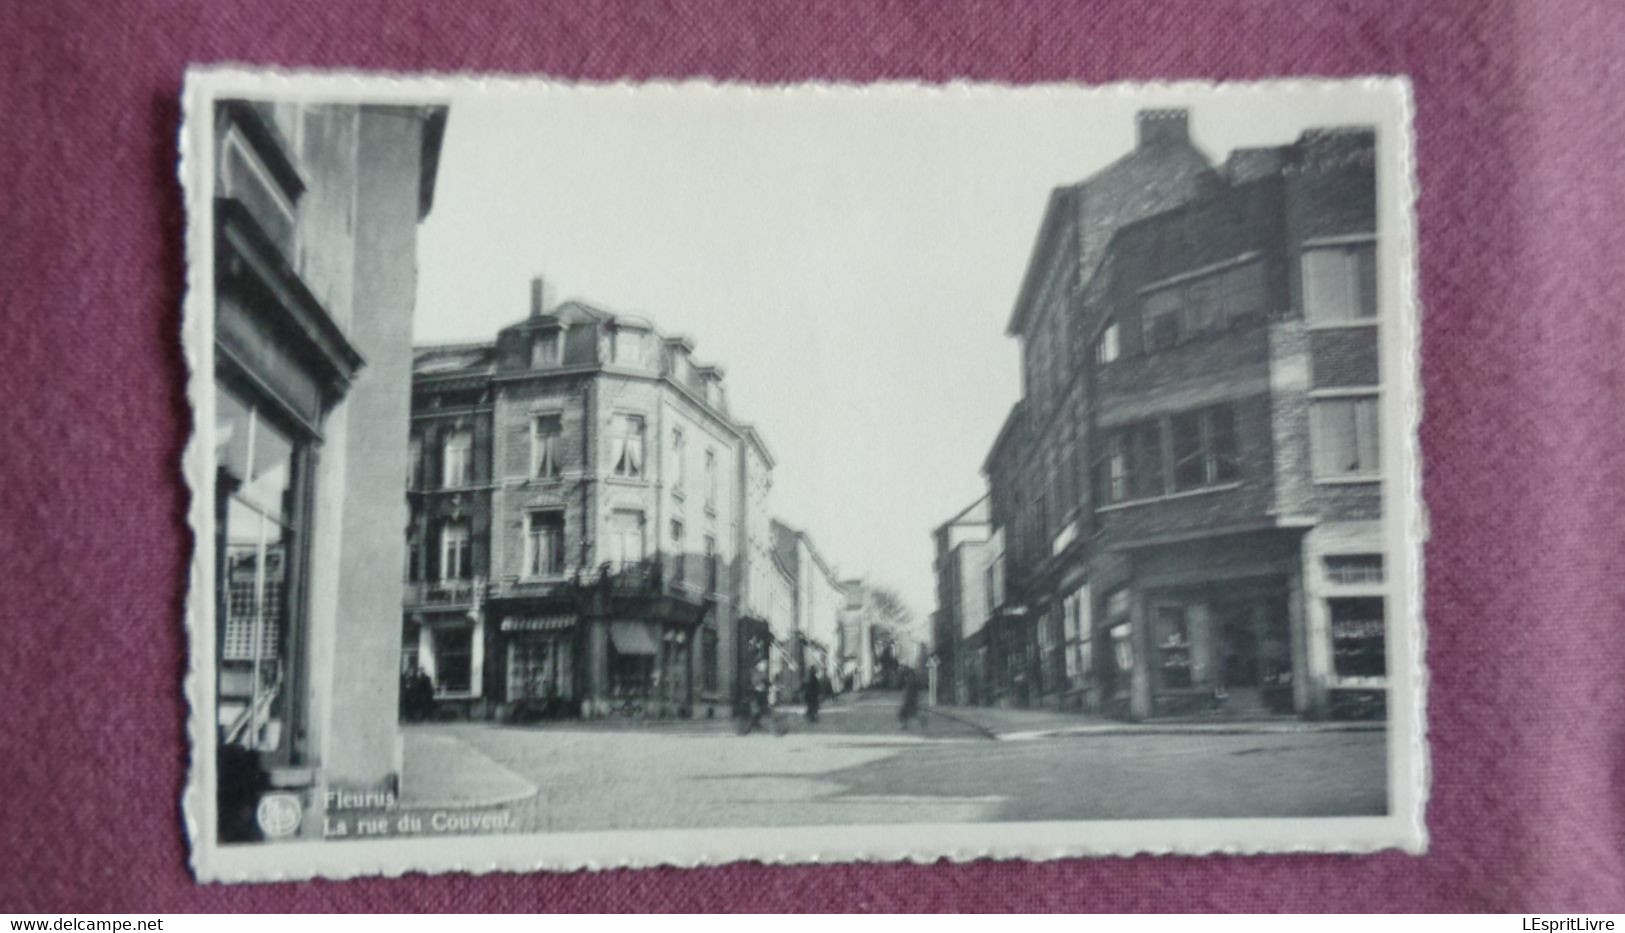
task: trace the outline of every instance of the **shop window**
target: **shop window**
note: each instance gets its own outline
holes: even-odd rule
[[[1385,606],[1383,597],[1344,597],[1327,600],[1331,622],[1335,673],[1340,678],[1383,677],[1386,671],[1385,652]]]
[[[271,422],[259,407],[218,386],[216,407],[217,519],[216,587],[219,594],[217,633],[220,660],[217,706],[225,742],[261,752],[289,752],[290,678],[296,670],[289,666],[301,617],[291,599],[290,575],[301,545],[298,503],[302,500],[301,479],[307,448]]]
[[[643,416],[622,414],[614,417],[611,436],[611,462],[614,475],[627,478],[641,478],[644,474],[644,420]]]
[[[443,488],[457,488],[471,485],[473,481],[472,431],[458,430],[447,435],[443,443],[443,461],[442,484]]]
[[[1321,478],[1372,476],[1380,471],[1379,453],[1377,397],[1373,396],[1315,399],[1312,409],[1312,424],[1313,460],[1315,475]]]
[[[1156,608],[1154,634],[1158,651],[1158,664],[1162,687],[1166,689],[1187,689],[1193,685],[1192,656],[1190,621],[1185,607],[1178,605],[1161,605]]]
[[[1120,357],[1120,328],[1116,321],[1108,321],[1096,340],[1094,350],[1094,359],[1097,365],[1106,365],[1114,362]]]
[[[558,478],[561,471],[559,459],[562,435],[562,419],[559,414],[539,416],[533,419],[531,435],[531,474],[534,478],[546,480]]]
[[[527,517],[526,572],[529,577],[557,576],[564,573],[565,565],[564,540],[564,513],[558,510],[532,511]]]
[[[434,634],[436,686],[437,692],[445,694],[465,694],[471,691],[472,659],[472,628],[468,626],[439,629]]]
[[[1220,405],[1171,416],[1170,429],[1172,445],[1174,490],[1181,491],[1232,482],[1239,478],[1239,462],[1234,409],[1229,405]]]
[[[440,577],[442,581],[448,581],[470,579],[473,575],[469,527],[466,522],[448,522],[441,528]]]
[[[529,636],[518,637],[510,641],[508,648],[507,697],[508,701],[571,699],[573,694],[572,642],[567,638]]]
[[[1118,675],[1117,692],[1126,694],[1130,688],[1130,680],[1134,666],[1134,653],[1131,634],[1131,627],[1127,622],[1112,626],[1109,631],[1112,641],[1114,661]]]
[[[1373,322],[1377,315],[1375,242],[1305,249],[1302,258],[1304,307],[1306,319],[1312,324],[1343,324]]]
[[[1385,578],[1383,555],[1379,554],[1354,554],[1352,555],[1329,555],[1324,559],[1328,582],[1338,585],[1382,584]]]
[[[716,629],[708,625],[701,630],[702,689],[710,694],[719,690],[719,643]]]

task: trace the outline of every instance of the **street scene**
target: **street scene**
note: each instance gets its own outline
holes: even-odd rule
[[[1344,816],[1383,814],[1384,732],[1369,725],[1132,727],[1024,711],[932,710],[909,731],[898,728],[898,693],[878,690],[823,710],[815,726],[792,710],[782,738],[765,732],[740,738],[728,724],[695,722],[658,727],[524,729],[465,724],[411,727],[407,732],[409,776],[414,766],[443,777],[401,806],[428,809],[453,803],[469,811],[510,810],[509,832],[737,826],[786,826],[937,822]],[[463,773],[446,779],[451,759]],[[657,786],[644,776],[660,773]]]
[[[1395,532],[1395,480],[1410,480],[1401,375],[1387,344],[1399,331],[1378,106],[1270,108],[1243,94],[1106,95],[1069,109],[1044,96],[697,95],[680,111],[660,96],[555,89],[533,95],[448,94],[423,105],[223,94],[193,103],[188,131],[209,177],[189,191],[210,235],[213,381],[200,387],[199,577],[193,629],[205,733],[196,737],[210,845],[658,830],[1391,817],[1414,787],[1397,785],[1395,709],[1413,709],[1408,553]],[[1036,136],[1021,154],[965,142],[968,127],[989,139]]]

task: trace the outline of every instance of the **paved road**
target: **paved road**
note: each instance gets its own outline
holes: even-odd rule
[[[1268,734],[1078,735],[998,742],[962,725],[936,718],[925,734],[899,731],[892,703],[847,701],[814,727],[796,719],[789,734],[737,736],[723,721],[625,727],[564,724],[525,727],[467,724],[412,727],[433,736],[455,738],[536,785],[541,793],[517,812],[518,831],[1077,819],[1371,815],[1385,812],[1385,735],[1382,731]]]

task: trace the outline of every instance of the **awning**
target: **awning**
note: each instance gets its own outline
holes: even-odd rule
[[[554,614],[550,615],[509,617],[503,620],[500,627],[503,632],[560,632],[570,630],[575,624],[575,616],[571,614]]]
[[[610,637],[616,651],[621,654],[632,655],[645,655],[652,656],[658,654],[657,645],[646,623],[626,621],[615,621],[610,623]]]

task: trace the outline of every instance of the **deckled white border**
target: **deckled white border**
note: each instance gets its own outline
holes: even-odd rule
[[[1416,195],[1412,89],[1408,78],[1301,79],[1242,82],[1120,83],[1102,86],[947,83],[744,85],[701,80],[659,84],[575,83],[507,76],[426,76],[278,71],[224,66],[189,69],[184,90],[179,169],[187,206],[187,284],[182,333],[195,430],[182,457],[194,547],[185,617],[191,649],[185,684],[192,766],[181,803],[195,874],[202,881],[265,881],[451,871],[471,872],[710,866],[749,860],[775,864],[1000,859],[1050,860],[1064,857],[1149,854],[1367,853],[1393,848],[1420,855],[1428,845],[1424,816],[1430,776],[1426,739],[1422,551],[1427,536],[1417,430],[1421,415]],[[799,96],[851,94],[909,96],[1066,94],[1082,103],[1092,96],[1131,94],[1146,98],[1146,106],[1180,104],[1197,107],[1205,94],[1366,93],[1387,117],[1378,123],[1378,230],[1386,300],[1396,312],[1379,327],[1383,365],[1397,367],[1384,382],[1384,525],[1399,574],[1390,592],[1402,600],[1390,617],[1404,650],[1389,676],[1388,771],[1390,814],[1384,817],[909,824],[746,829],[671,829],[219,846],[213,840],[213,668],[197,659],[213,657],[213,537],[213,371],[212,102],[227,97],[416,103],[445,102],[474,93],[531,94],[578,90],[626,94],[773,94],[790,101]]]

